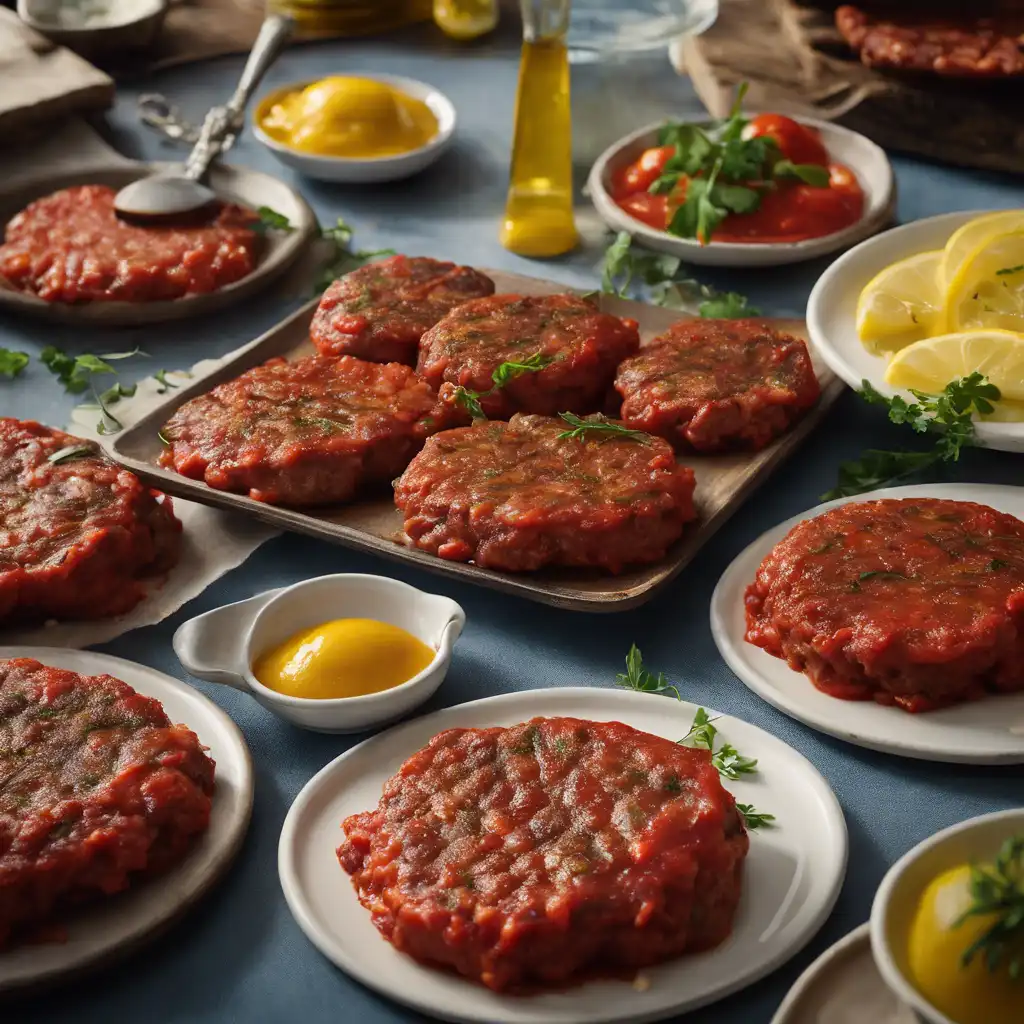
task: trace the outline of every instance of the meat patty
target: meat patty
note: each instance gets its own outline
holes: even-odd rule
[[[572,294],[539,296],[500,295],[471,301],[457,308],[421,337],[418,370],[441,393],[442,400],[454,400],[454,388],[461,387],[483,394],[481,406],[486,418],[506,419],[518,411],[552,416],[565,411],[583,414],[602,410],[618,364],[640,347],[637,323],[601,312],[589,301]],[[549,362],[543,369],[514,376],[500,389],[494,389],[494,371],[505,362],[522,363],[533,356]]]
[[[532,571],[547,565],[598,567],[616,573],[629,564],[658,561],[693,517],[694,473],[677,463],[669,444],[651,436],[625,437],[601,433],[580,438],[565,437],[567,423],[555,418],[517,415],[508,422],[483,422],[434,435],[395,485],[395,503],[404,514],[406,532],[416,546],[445,558],[508,571]]]
[[[982,10],[966,15],[968,5],[957,3],[937,11],[932,3],[924,13],[892,9],[893,5],[886,5],[879,13],[848,5],[839,6],[835,13],[836,27],[865,65],[885,69],[924,72],[953,77],[998,78],[1024,75],[1024,10],[1016,3],[996,4],[995,17],[982,17]]]
[[[333,283],[324,293],[313,319],[310,331],[313,344],[325,355],[347,354],[375,362],[400,362],[415,366],[421,336],[454,308],[468,300],[493,294],[496,286],[490,278],[474,269],[428,258],[397,255],[383,261],[368,264],[349,273]]]
[[[631,427],[663,436],[678,446],[708,452],[736,449],[759,449],[771,442],[818,400],[820,389],[804,341],[777,331],[759,320],[682,320],[619,367],[614,387],[622,397],[621,418]]]
[[[1024,522],[980,504],[928,498],[909,498],[854,502],[831,509],[794,527],[764,560],[746,594],[747,640],[807,674],[818,689],[837,697],[899,705],[909,711],[922,711],[994,693],[1024,690]]]
[[[694,750],[616,722],[598,723],[569,718],[540,718],[507,728],[451,729],[436,736],[386,783],[378,808],[344,820],[345,841],[337,853],[378,930],[398,949],[427,964],[448,967],[499,992],[580,982],[590,975],[635,969],[719,945],[729,934],[741,891],[743,864],[750,843],[732,796],[725,790],[706,750]]]
[[[169,498],[147,487],[134,475],[102,457],[96,444],[34,422],[0,417],[0,625],[51,619],[96,619],[130,611],[145,595],[144,578],[169,570],[177,561],[182,531]]]
[[[174,227],[134,226],[119,219],[114,210],[115,189],[100,185],[84,185],[58,191],[29,205],[7,224],[0,256],[0,276],[16,288],[49,302],[82,303],[97,301],[141,302],[176,299],[187,295],[211,292],[248,275],[255,269],[261,240],[253,228],[257,218],[250,209],[223,203],[213,213]]]
[[[0,870],[0,946],[53,921],[55,915],[80,902],[117,893],[142,876],[168,869],[184,857],[193,840],[208,827],[214,784],[214,766],[193,731],[170,722],[158,701],[140,695],[125,683],[108,675],[86,676],[21,658],[0,662]]]
[[[428,435],[445,425],[446,411],[438,405],[436,393],[406,365],[370,363],[351,357],[310,356],[291,363],[277,357],[180,406],[161,432],[167,446],[160,463],[217,489],[243,493],[256,500],[279,505],[302,506],[326,505],[349,501],[361,490],[390,481],[402,472]]]

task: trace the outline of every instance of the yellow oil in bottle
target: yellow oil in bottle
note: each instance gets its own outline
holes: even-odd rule
[[[579,242],[573,212],[569,60],[564,37],[528,39],[523,43],[518,84],[509,192],[500,238],[503,246],[514,253],[529,257],[551,257],[565,254]]]

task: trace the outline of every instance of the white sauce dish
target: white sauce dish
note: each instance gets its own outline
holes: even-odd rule
[[[84,55],[117,54],[126,50],[146,49],[156,41],[170,5],[170,0],[17,0],[17,14],[27,25],[55,42]]]
[[[465,624],[465,612],[456,602],[439,595],[429,594],[390,578],[361,574],[340,574],[319,577],[219,608],[185,622],[173,635],[173,648],[184,668],[193,676],[250,692],[261,705],[301,728],[330,733],[358,732],[399,718],[428,699],[439,688],[449,668],[453,647]],[[332,699],[315,699],[285,695],[259,683],[251,670],[255,660],[302,630],[344,618],[370,618],[402,628],[437,652],[428,666],[405,682],[377,693]]]

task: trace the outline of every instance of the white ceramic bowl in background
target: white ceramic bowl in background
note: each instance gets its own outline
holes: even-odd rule
[[[311,154],[291,147],[272,138],[260,127],[258,116],[270,101],[312,85],[313,81],[294,83],[277,89],[259,101],[252,116],[252,124],[255,137],[274,154],[277,159],[310,178],[341,183],[358,184],[382,183],[410,177],[434,163],[450,145],[454,137],[456,118],[455,107],[445,94],[428,84],[416,80],[398,76],[360,72],[358,76],[385,83],[426,104],[438,120],[438,133],[424,145],[407,153],[375,158],[360,159]]]
[[[886,357],[869,352],[859,340],[856,325],[856,308],[861,291],[872,278],[892,263],[918,253],[942,248],[957,229],[972,219],[992,211],[974,210],[946,214],[912,222],[885,232],[862,243],[836,260],[819,278],[809,297],[806,318],[811,342],[828,366],[852,388],[859,389],[866,378],[882,394],[891,395],[896,392],[884,379],[888,363]],[[1024,423],[976,422],[976,435],[985,446],[1007,451],[1024,451]]]
[[[62,0],[17,0],[17,14],[28,26],[55,42],[85,56],[120,53],[126,50],[146,49],[156,41],[170,6],[170,0],[116,0],[90,20],[77,25],[59,17],[61,8],[73,9],[79,6]]]
[[[250,692],[260,704],[296,725],[315,731],[337,733],[355,732],[397,719],[428,699],[441,684],[449,668],[453,647],[465,624],[465,613],[456,602],[438,595],[429,594],[390,578],[361,574],[340,574],[319,577],[217,609],[183,623],[173,636],[173,648],[184,668],[193,676]],[[335,699],[316,699],[285,696],[265,686],[254,677],[251,666],[259,656],[304,629],[341,618],[371,618],[403,628],[436,651],[434,659],[423,671],[400,685],[378,693]]]
[[[975,817],[946,829],[915,847],[897,862],[884,877],[873,902],[870,923],[872,953],[881,975],[895,994],[929,1024],[957,1024],[926,1001],[910,981],[907,959],[907,941],[912,920],[925,889],[938,875],[961,864],[989,860],[996,855],[1003,842],[1015,835],[1024,834],[1024,807]]]
[[[639,157],[644,150],[656,145],[661,123],[646,126],[613,144],[598,158],[589,175],[588,190],[599,215],[613,230],[629,232],[637,242],[651,249],[672,254],[690,264],[742,267],[781,265],[811,259],[851,246],[879,230],[893,215],[896,198],[895,180],[889,160],[882,149],[860,134],[830,123],[807,118],[797,118],[800,122],[819,130],[822,141],[834,162],[846,165],[856,174],[865,195],[864,211],[860,220],[846,229],[818,238],[789,243],[740,243],[712,241],[706,245],[653,228],[632,217],[615,203],[611,195],[611,183],[615,174]],[[711,127],[714,122],[708,121],[702,126]]]

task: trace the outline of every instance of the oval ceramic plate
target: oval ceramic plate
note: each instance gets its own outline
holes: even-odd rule
[[[0,992],[40,984],[107,963],[131,951],[143,940],[166,927],[199,900],[230,866],[242,843],[252,812],[253,778],[250,754],[241,733],[228,716],[198,691],[149,667],[101,653],[44,647],[0,648],[0,658],[29,657],[48,665],[91,675],[109,674],[119,678],[144,695],[158,699],[172,722],[185,724],[195,732],[216,763],[216,787],[209,828],[176,869],[138,884],[122,894],[83,907],[66,919],[67,941],[17,947],[4,951],[0,959]]]
[[[426,104],[438,120],[438,132],[427,143],[409,152],[384,157],[359,159],[321,155],[302,151],[282,143],[269,136],[258,123],[262,112],[284,95],[311,85],[313,81],[295,83],[276,89],[261,100],[255,109],[251,120],[254,136],[284,164],[313,179],[354,184],[382,183],[410,177],[434,163],[449,147],[454,137],[456,118],[455,107],[446,95],[431,85],[416,80],[394,75],[361,73],[361,77],[382,81]]]
[[[755,693],[786,714],[822,732],[860,746],[914,758],[954,763],[997,764],[1024,763],[1024,693],[989,698],[923,714],[910,714],[896,707],[886,707],[870,701],[845,701],[826,695],[814,687],[808,678],[760,648],[745,641],[744,593],[764,558],[795,524],[830,508],[853,501],[887,497],[930,497],[979,502],[1024,520],[1024,488],[997,485],[929,484],[886,489],[825,503],[770,530],[745,549],[726,570],[715,589],[711,604],[711,628],[718,649],[731,670]]]
[[[868,351],[859,340],[856,327],[856,309],[860,292],[873,277],[892,263],[917,253],[943,248],[955,230],[987,211],[963,211],[912,222],[885,232],[859,245],[833,263],[818,280],[808,300],[807,323],[812,344],[832,370],[852,388],[859,389],[865,379],[883,394],[892,395],[896,391],[884,382],[887,360]],[[1024,423],[979,423],[975,426],[977,436],[986,446],[1007,451],[1024,451]]]
[[[447,1021],[495,1024],[563,1024],[654,1021],[715,1001],[771,972],[796,953],[820,928],[833,906],[846,872],[847,838],[844,817],[834,794],[810,762],[777,739],[749,724],[722,715],[717,722],[722,738],[758,760],[761,772],[750,781],[724,783],[742,800],[777,816],[777,826],[752,834],[743,893],[732,936],[718,948],[642,971],[650,986],[642,990],[624,981],[594,981],[578,987],[533,996],[501,996],[455,975],[424,967],[397,951],[378,934],[334,854],[343,837],[339,824],[347,815],[377,806],[384,783],[406,759],[444,728],[512,725],[539,715],[618,721],[674,741],[687,733],[696,710],[695,705],[650,695],[593,688],[557,688],[508,694],[467,703],[403,724],[360,744],[325,767],[303,788],[286,817],[279,845],[279,870],[284,893],[297,922],[322,953],[360,982],[422,1012]]]
[[[910,1008],[900,1001],[887,987],[876,966],[872,956],[869,924],[864,924],[840,940],[814,961],[798,979],[772,1019],[771,1024],[919,1024]]]
[[[205,316],[265,290],[269,284],[294,264],[318,229],[314,212],[297,192],[273,176],[246,168],[215,164],[209,175],[209,184],[221,198],[251,207],[267,206],[287,217],[293,229],[287,232],[268,232],[264,237],[264,248],[254,271],[244,278],[209,293],[151,302],[94,302],[79,305],[46,301],[14,289],[0,277],[0,308],[63,323],[103,326],[128,326]],[[100,184],[117,188],[170,165],[149,165],[128,160],[113,153],[107,161],[95,167],[66,170],[7,188],[0,186],[0,223],[5,223],[32,201],[61,189],[82,184]]]
[[[644,150],[656,145],[660,124],[649,125],[616,142],[599,157],[588,177],[588,190],[599,215],[611,228],[628,232],[645,247],[675,255],[690,264],[743,267],[789,264],[811,259],[851,246],[879,230],[893,215],[896,198],[895,181],[890,163],[882,149],[860,134],[830,123],[802,117],[801,122],[818,130],[833,161],[849,166],[855,173],[866,196],[863,217],[850,227],[823,237],[790,243],[735,243],[711,241],[708,245],[701,245],[694,239],[682,238],[643,224],[621,209],[611,198],[611,181],[621,169],[638,158]]]

